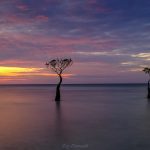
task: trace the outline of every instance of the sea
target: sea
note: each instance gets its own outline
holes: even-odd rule
[[[147,98],[147,84],[81,84],[75,85],[63,85],[61,88],[61,103],[54,102],[55,96],[56,85],[0,85],[0,150],[150,150],[150,102]]]

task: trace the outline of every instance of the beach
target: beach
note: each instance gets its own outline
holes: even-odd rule
[[[61,87],[61,96],[62,100],[59,104],[54,101],[55,95],[55,85],[6,85],[0,86],[0,119],[1,117],[0,126],[0,150],[63,150],[68,149],[77,150],[81,149],[82,150],[150,150],[150,104],[146,97],[147,91],[146,85],[142,84],[109,84],[107,85],[65,85]]]

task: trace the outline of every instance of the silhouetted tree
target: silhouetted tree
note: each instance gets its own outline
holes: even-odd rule
[[[56,94],[55,101],[60,101],[60,88],[62,81],[62,74],[65,69],[69,66],[72,65],[73,62],[72,59],[54,59],[48,62],[46,62],[46,64],[47,68],[51,68],[59,77],[59,79],[60,79],[58,84],[57,85],[56,90]]]
[[[149,98],[150,99],[150,77],[147,85],[148,87],[148,93],[147,98]],[[144,72],[149,75],[149,78],[150,76],[150,68],[147,67],[143,69]]]

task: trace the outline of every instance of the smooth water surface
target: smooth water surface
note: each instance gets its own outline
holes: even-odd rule
[[[75,150],[144,150],[150,150],[150,104],[146,98],[146,85],[89,85],[63,86],[61,90],[62,94],[62,100],[60,104],[56,104],[54,100],[55,94],[55,86],[31,86],[0,86],[0,150],[66,150],[70,149]]]

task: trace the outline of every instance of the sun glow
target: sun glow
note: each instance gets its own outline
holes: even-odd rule
[[[10,77],[25,76],[47,76],[56,77],[57,75],[58,74],[54,74],[48,73],[44,71],[46,69],[42,68],[30,68],[14,67],[8,67],[0,66],[0,76],[7,77],[11,76]],[[68,77],[73,76],[73,74],[62,74],[63,77]]]
[[[37,72],[41,70],[43,68],[29,68],[15,67],[7,67],[1,66],[0,69],[0,76],[17,76],[24,73],[28,73]]]

